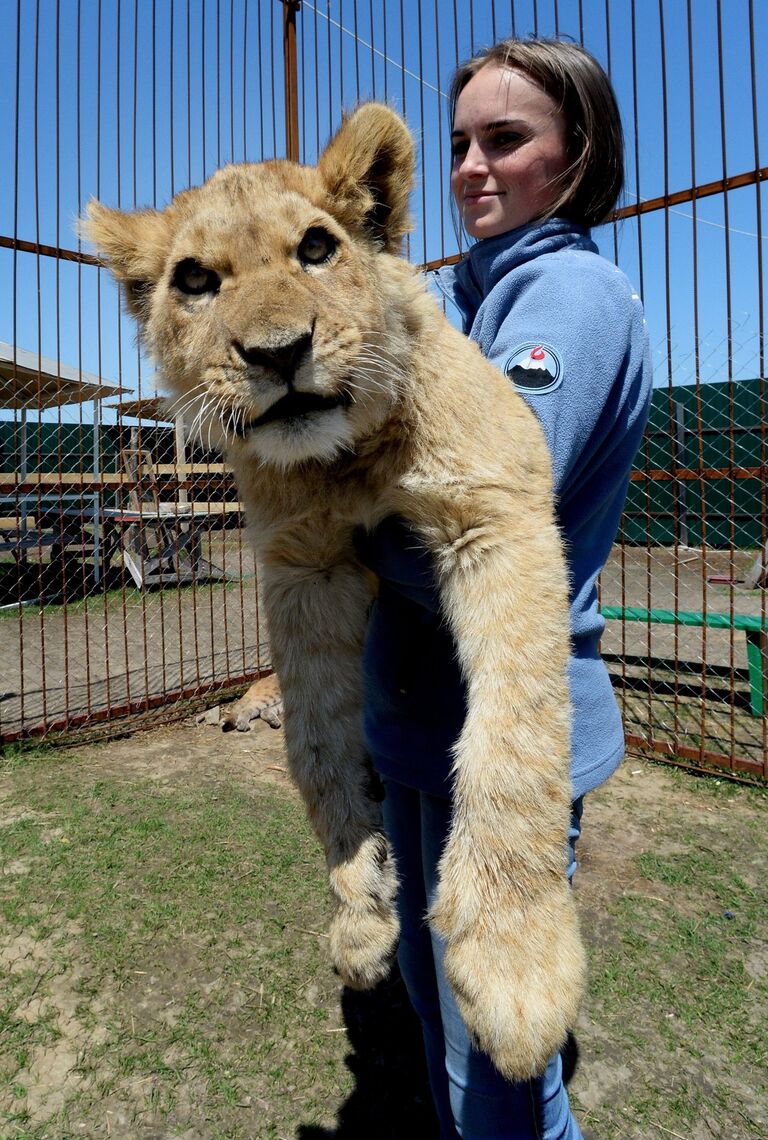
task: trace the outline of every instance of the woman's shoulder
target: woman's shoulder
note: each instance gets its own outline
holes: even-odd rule
[[[566,327],[582,326],[627,328],[643,318],[642,304],[638,293],[622,270],[599,254],[582,249],[563,249],[540,256],[494,284],[485,296],[484,309],[501,321],[511,319],[514,323],[525,311],[543,311],[554,324]]]
[[[495,311],[500,327],[508,323],[515,326],[538,315],[566,340],[578,340],[599,330],[604,338],[623,344],[641,335],[644,328],[644,312],[639,294],[623,271],[612,262],[598,254],[584,249],[563,249],[541,256],[503,292],[498,293],[496,298],[488,298],[490,312]]]
[[[597,252],[587,249],[566,247],[543,255],[531,263],[532,280],[543,281],[547,284],[578,291],[588,298],[599,299],[606,294],[612,297],[621,296],[630,301],[640,301],[639,294],[621,268]]]
[[[618,373],[627,354],[643,355],[646,336],[641,300],[622,271],[592,250],[563,248],[530,260],[505,281],[497,280],[479,308],[471,333],[487,357],[519,381],[542,378],[532,372],[519,371],[531,368],[530,348],[543,349],[547,356],[543,363],[554,379],[541,390],[548,393],[560,388],[560,378],[602,368],[608,385]]]
[[[507,242],[503,236],[478,243],[458,265],[444,267],[430,277],[433,294],[442,302],[450,318],[456,313],[465,332],[470,333],[488,355],[495,336],[511,325],[546,322],[579,336],[584,329],[602,327],[624,338],[634,326],[642,323],[642,306],[637,291],[622,270],[601,255],[586,230],[570,229],[558,220],[547,226],[525,232],[522,240]]]

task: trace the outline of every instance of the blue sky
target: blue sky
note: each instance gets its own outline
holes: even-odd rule
[[[298,18],[301,160],[312,161],[340,119],[341,108],[370,97],[384,98],[404,112],[420,143],[423,163],[413,203],[417,224],[409,252],[417,263],[455,252],[457,243],[448,206],[446,92],[457,59],[509,32],[567,35],[584,41],[611,73],[621,106],[627,140],[627,204],[768,165],[768,2],[762,0],[575,0],[455,0],[304,0]],[[0,73],[5,77],[0,114],[0,235],[77,249],[72,224],[91,195],[120,206],[162,204],[185,185],[198,183],[225,161],[270,157],[283,153],[282,5],[273,0],[4,0],[0,5]],[[702,381],[755,377],[761,369],[758,256],[768,261],[768,192],[762,184],[760,220],[754,185],[619,224],[596,234],[601,247],[642,288],[656,361],[656,383],[692,383],[698,366]],[[152,368],[138,356],[131,324],[119,315],[115,287],[99,271],[0,248],[0,338],[149,393]],[[76,419],[83,412],[67,408],[63,418]],[[753,96],[752,52],[757,73]]]

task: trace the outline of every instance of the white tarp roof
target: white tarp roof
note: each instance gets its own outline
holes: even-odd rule
[[[37,410],[93,400],[99,400],[129,391],[116,384],[29,351],[0,342],[0,408]]]

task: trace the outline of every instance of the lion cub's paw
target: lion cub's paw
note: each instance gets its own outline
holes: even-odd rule
[[[359,842],[352,856],[331,865],[330,881],[335,903],[335,909],[330,929],[330,944],[332,960],[344,983],[354,989],[369,989],[384,979],[389,972],[399,936],[399,925],[396,912],[396,899],[398,884],[395,866],[386,840],[380,831],[371,831]]]
[[[507,907],[500,901],[492,916],[485,915],[475,925],[452,939],[437,905],[431,917],[436,929],[446,938],[445,972],[453,990],[464,1022],[477,1047],[487,1054],[506,1078],[517,1081],[540,1075],[575,1024],[585,982],[585,960],[572,901],[568,899],[540,899],[536,910],[526,914],[519,907]]]
[[[380,907],[369,911],[359,912],[340,904],[332,920],[329,934],[332,961],[344,984],[355,990],[370,989],[386,978],[389,973],[399,937],[399,924],[393,908]]]

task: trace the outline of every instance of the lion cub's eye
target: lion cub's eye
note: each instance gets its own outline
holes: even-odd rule
[[[306,265],[318,265],[328,260],[336,250],[337,243],[333,236],[325,230],[319,227],[312,227],[307,230],[298,247],[297,252],[300,261]]]
[[[207,269],[194,259],[190,258],[182,260],[175,268],[172,284],[182,292],[189,295],[199,295],[218,292],[221,282],[219,275],[212,270]]]

